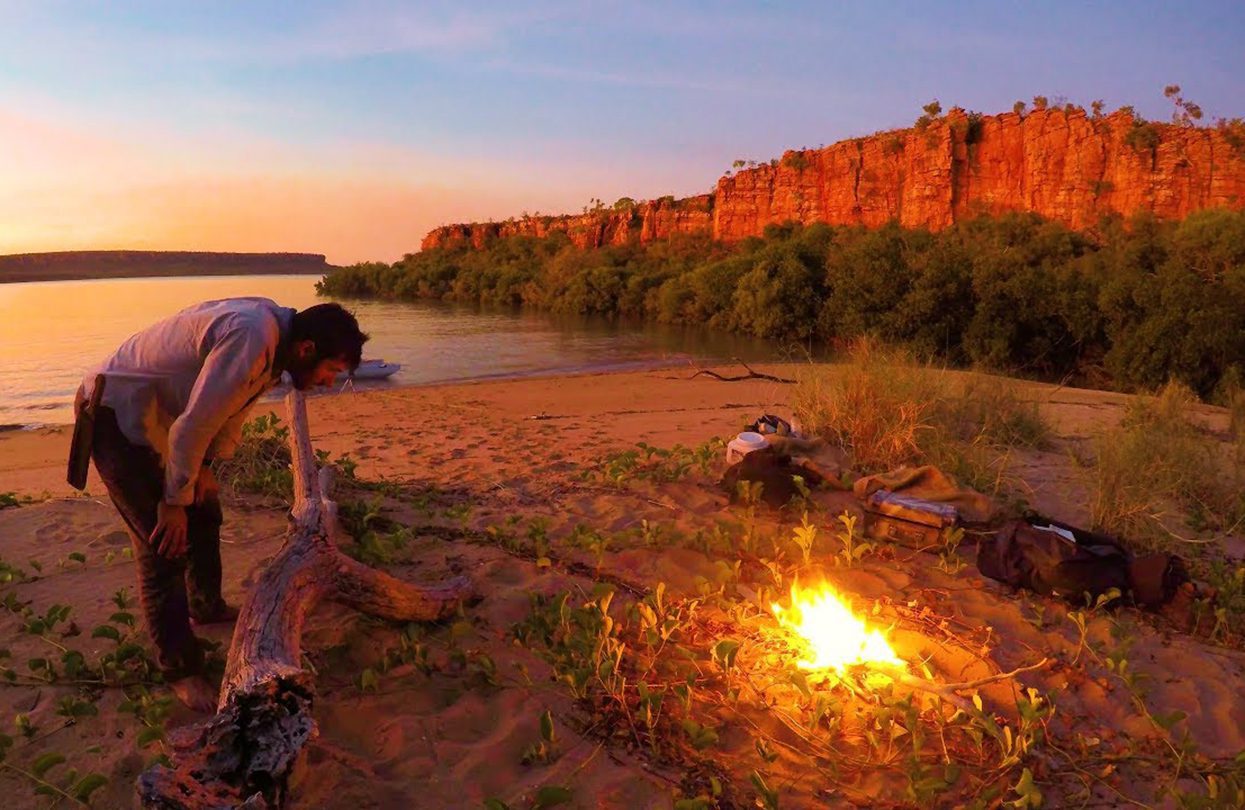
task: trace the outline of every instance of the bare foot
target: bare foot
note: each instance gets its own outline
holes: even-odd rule
[[[212,713],[215,709],[218,696],[218,692],[203,676],[192,676],[170,682],[169,686],[177,698],[187,707],[197,712]]]

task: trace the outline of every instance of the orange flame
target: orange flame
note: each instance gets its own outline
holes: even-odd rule
[[[823,584],[819,589],[801,589],[797,584],[792,587],[789,608],[773,602],[772,611],[782,625],[798,634],[804,643],[806,657],[797,664],[803,669],[833,669],[840,672],[854,664],[885,664],[902,666],[904,662],[897,656],[882,633],[876,629],[868,630],[864,621],[853,614],[848,604],[828,585]]]

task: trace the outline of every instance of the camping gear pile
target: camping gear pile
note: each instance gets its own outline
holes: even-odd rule
[[[965,543],[977,545],[977,567],[982,575],[1010,586],[1080,602],[1118,594],[1141,607],[1156,609],[1169,603],[1190,578],[1181,558],[1166,553],[1136,555],[1114,538],[1032,515],[1025,519],[1006,516],[989,497],[963,486],[933,466],[905,467],[856,480],[850,489],[864,515],[864,531],[869,537],[921,551],[941,547],[949,530],[963,529]],[[740,482],[760,482],[760,500],[776,509],[782,509],[823,485],[847,490],[840,480],[840,466],[827,455],[824,441],[803,437],[786,420],[766,414],[728,445],[728,467],[720,483],[735,502],[741,495]]]

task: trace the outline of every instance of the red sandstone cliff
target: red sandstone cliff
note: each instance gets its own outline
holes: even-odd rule
[[[499,222],[446,225],[432,231],[422,240],[421,249],[469,244],[480,249],[490,239],[521,234],[540,237],[557,232],[567,233],[572,242],[583,248],[625,243],[636,238],[642,242],[665,238],[678,233],[709,233],[713,226],[713,195],[707,194],[679,200],[669,197],[625,207],[620,210],[609,209],[577,215],[553,216],[531,216]]]
[[[1127,111],[1092,119],[1084,111],[1062,109],[973,117],[957,109],[927,126],[848,140],[820,149],[786,153],[781,160],[721,177],[713,194],[678,200],[669,198],[628,208],[561,217],[531,217],[506,222],[451,225],[433,230],[423,240],[422,249],[470,243],[478,248],[495,235],[567,233],[576,245],[589,247],[699,233],[730,241],[762,234],[765,225],[784,222],[879,225],[895,219],[904,226],[940,229],[978,214],[1028,210],[1078,229],[1091,225],[1104,214],[1149,211],[1162,218],[1180,218],[1207,207],[1245,208],[1245,143],[1216,128],[1137,123]]]

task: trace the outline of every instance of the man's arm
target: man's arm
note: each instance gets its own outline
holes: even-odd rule
[[[232,458],[241,439],[241,432],[251,408],[247,407],[230,417],[211,441],[206,452],[206,457],[211,460]]]
[[[229,419],[244,408],[252,395],[253,382],[268,372],[275,343],[262,327],[241,324],[228,330],[211,349],[197,378],[185,410],[173,423],[169,432],[168,456],[165,460],[164,500],[169,504],[188,505],[194,501],[194,485],[207,450]]]

